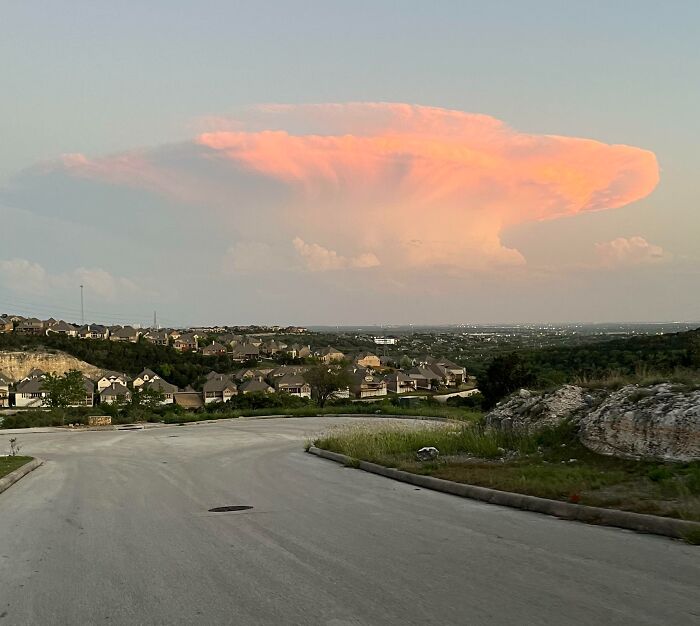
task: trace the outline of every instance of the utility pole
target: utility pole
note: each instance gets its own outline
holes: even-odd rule
[[[84,325],[84,300],[83,291],[84,287],[81,283],[80,288],[81,309],[81,325]]]
[[[154,309],[153,320],[153,328],[156,329],[158,328],[157,323],[157,315],[155,310]]]

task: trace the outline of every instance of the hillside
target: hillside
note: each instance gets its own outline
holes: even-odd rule
[[[631,375],[641,369],[662,373],[670,373],[679,368],[700,369],[700,329],[690,331],[657,335],[642,335],[630,338],[618,339],[587,345],[563,346],[524,351],[521,354],[528,367],[540,380],[561,383],[569,381],[577,377],[594,377],[614,372]]]
[[[14,352],[0,351],[0,375],[12,382],[19,380],[27,375],[32,369],[40,369],[47,372],[62,374],[71,370],[79,370],[89,377],[101,375],[101,369],[61,351],[52,352],[44,351]]]
[[[228,357],[206,357],[198,353],[179,352],[170,347],[155,345],[142,340],[136,343],[102,340],[82,340],[61,335],[45,336],[23,336],[11,333],[0,335],[0,350],[24,351],[31,353],[35,351],[42,352],[61,351],[95,367],[123,372],[135,377],[143,368],[150,368],[170,382],[180,387],[201,384],[208,372],[212,370],[226,372],[231,371],[234,366]]]

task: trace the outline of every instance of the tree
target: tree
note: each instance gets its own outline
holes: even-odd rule
[[[142,407],[149,410],[152,410],[160,406],[165,398],[163,393],[156,389],[142,386],[141,388],[135,389],[132,395],[132,405],[136,407]]]
[[[410,357],[404,354],[401,358],[400,361],[400,365],[401,369],[409,369],[413,366],[413,362]]]
[[[494,406],[500,399],[517,390],[535,383],[536,377],[521,356],[516,353],[512,353],[496,357],[487,368],[484,378],[479,381],[479,389],[484,397],[484,404],[487,409]]]
[[[51,374],[47,374],[42,384],[43,388],[47,393],[46,404],[52,408],[64,408],[69,406],[83,403],[86,396],[86,392],[83,375],[79,370],[72,370],[62,376]]]
[[[304,373],[304,377],[311,387],[312,391],[312,395],[320,407],[324,406],[327,400],[331,397],[333,393],[341,389],[348,387],[350,383],[350,373],[340,364],[330,365],[319,364],[312,367]]]

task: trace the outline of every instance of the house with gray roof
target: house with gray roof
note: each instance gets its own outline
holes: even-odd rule
[[[276,391],[303,398],[311,399],[311,387],[301,374],[288,373],[281,377],[277,378],[274,382]]]
[[[133,383],[133,387],[136,388],[154,380],[160,379],[160,376],[154,372],[150,369],[146,368],[134,378]]]
[[[34,377],[25,379],[17,383],[15,391],[15,406],[25,408],[38,408],[44,406],[48,394],[44,387],[44,377]]]
[[[117,382],[113,382],[107,387],[101,390],[99,395],[100,399],[100,403],[109,404],[113,404],[119,402],[131,402],[131,392],[126,385]]]
[[[232,397],[238,393],[238,386],[233,382],[229,376],[219,374],[208,379],[203,386],[203,395],[205,404],[215,402],[224,402],[229,401]]]
[[[413,392],[417,390],[417,381],[400,370],[398,370],[385,376],[385,381],[387,385],[387,391],[398,394]]]
[[[214,356],[225,355],[227,350],[225,346],[213,340],[212,343],[207,345],[202,348],[202,354],[205,356]]]
[[[70,336],[75,337],[78,333],[78,329],[73,325],[62,320],[60,320],[46,329],[46,335],[48,336],[53,334],[60,335]]]
[[[275,392],[274,388],[269,385],[265,382],[260,380],[253,379],[249,379],[244,382],[240,384],[238,388],[238,392],[242,394],[253,393],[273,393]]]
[[[364,368],[352,368],[351,375],[350,392],[358,399],[387,396],[387,384],[384,378],[368,369]]]
[[[151,378],[138,387],[135,386],[135,391],[148,390],[154,391],[159,393],[164,397],[159,404],[173,404],[175,395],[178,391],[178,387],[168,382],[157,376],[155,378]]]
[[[79,339],[107,339],[109,336],[109,330],[106,326],[95,324],[90,324],[88,325],[84,325],[77,329],[77,335]]]
[[[136,343],[141,333],[141,332],[130,326],[115,326],[110,329],[109,336],[109,340],[117,342],[127,342]]]

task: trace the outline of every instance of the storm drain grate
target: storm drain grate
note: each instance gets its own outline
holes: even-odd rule
[[[231,506],[227,506],[217,507],[209,509],[209,512],[230,512],[248,510],[253,508],[252,506],[240,505],[235,505]]]

